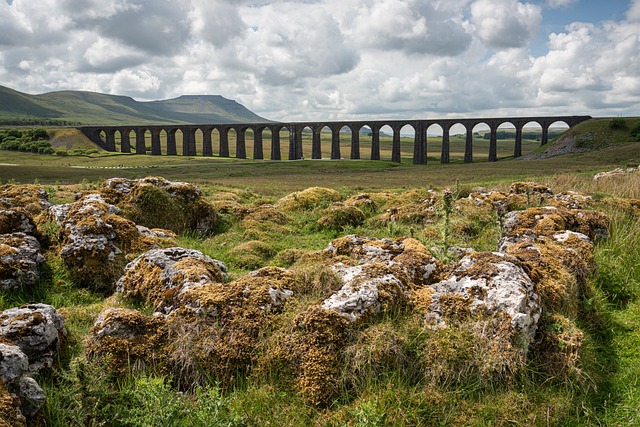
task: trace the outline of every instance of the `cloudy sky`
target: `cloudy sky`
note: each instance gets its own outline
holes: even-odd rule
[[[595,116],[640,115],[640,0],[110,0],[0,0],[0,84],[32,94],[69,89],[128,95],[138,100],[166,99],[186,94],[218,94],[234,99],[262,116],[276,120],[472,117],[494,115],[589,114]]]

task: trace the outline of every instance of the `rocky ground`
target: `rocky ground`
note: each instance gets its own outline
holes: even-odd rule
[[[359,194],[344,200],[336,190],[315,188],[285,196],[274,204],[246,207],[230,196],[219,195],[212,204],[196,186],[153,177],[139,180],[109,179],[98,190],[81,192],[73,203],[54,205],[38,186],[0,185],[0,285],[6,293],[33,286],[39,281],[47,252],[60,259],[74,284],[103,294],[112,304],[98,315],[85,341],[85,358],[106,365],[107,371],[121,376],[146,367],[173,378],[173,384],[184,390],[213,376],[224,386],[243,376],[265,380],[276,372],[311,405],[328,406],[340,390],[351,387],[372,365],[406,363],[427,382],[439,383],[463,374],[475,376],[480,383],[506,383],[533,358],[546,361],[542,365],[549,375],[561,376],[575,367],[580,353],[582,334],[575,324],[588,273],[594,271],[593,240],[607,239],[608,217],[590,208],[591,197],[575,193],[556,193],[535,183],[515,183],[509,192],[473,192],[464,197],[432,191],[415,198],[406,193],[399,204],[391,193]],[[290,214],[317,206],[320,199],[326,202],[316,224],[319,229],[339,230],[347,223],[351,228],[367,222],[384,226],[404,222],[425,226],[440,218],[452,233],[463,232],[468,223],[448,224],[449,215],[485,215],[498,223],[502,233],[492,252],[445,245],[428,248],[415,237],[379,238],[350,234],[327,241],[324,251],[290,250],[291,260],[287,268],[265,265],[241,277],[229,278],[225,260],[216,260],[197,250],[175,246],[177,234],[188,232],[207,236],[218,232],[223,214],[236,216],[251,239],[241,251],[260,250],[260,229],[285,228]],[[5,425],[23,425],[36,417],[47,398],[34,377],[51,368],[66,337],[64,319],[54,306],[33,303],[0,312],[0,414]],[[399,315],[405,332],[378,333],[381,317]],[[408,351],[407,336],[423,336]],[[364,358],[362,349],[375,347],[378,354]],[[451,350],[464,344],[465,352]]]

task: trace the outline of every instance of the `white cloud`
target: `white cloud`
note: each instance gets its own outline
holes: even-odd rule
[[[579,0],[546,0],[546,5],[551,8],[563,8],[575,4],[579,2]]]
[[[32,94],[64,89],[88,90],[133,96],[142,100],[174,97],[184,94],[218,94],[237,100],[268,119],[285,120],[448,116],[452,117],[500,114],[526,115],[560,113],[610,115],[640,114],[640,0],[631,1],[625,15],[618,21],[570,24],[547,36],[546,50],[534,56],[530,49],[541,28],[545,28],[544,13],[569,14],[571,1],[511,0],[171,0],[156,2],[140,0],[14,0],[11,5],[0,0],[0,83]]]
[[[476,28],[476,34],[487,46],[498,49],[523,47],[537,36],[542,18],[540,6],[519,2],[515,0],[476,0],[471,6],[472,21]]]
[[[456,55],[466,50],[470,43],[471,38],[466,29],[465,23],[461,18],[461,10],[455,12],[441,5],[445,3],[411,0],[376,0],[363,3],[358,9],[353,19],[351,33],[359,45],[375,49],[386,50],[402,50],[408,53],[425,53],[443,55]]]

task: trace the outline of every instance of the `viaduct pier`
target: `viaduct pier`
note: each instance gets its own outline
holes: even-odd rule
[[[340,134],[346,127],[351,135],[349,159],[360,159],[360,136],[363,131],[371,135],[371,160],[380,160],[380,130],[387,125],[393,132],[392,138],[391,161],[401,162],[401,130],[409,125],[414,131],[413,164],[427,164],[427,131],[433,126],[438,125],[442,131],[441,163],[448,163],[450,151],[449,141],[451,127],[461,124],[466,130],[464,163],[473,162],[473,129],[481,123],[490,129],[488,162],[497,161],[497,132],[500,125],[509,124],[515,129],[514,158],[522,155],[523,128],[528,124],[538,124],[542,129],[541,146],[549,141],[549,129],[553,123],[561,122],[572,127],[592,116],[547,116],[543,117],[514,117],[492,118],[385,120],[297,122],[286,123],[282,122],[214,124],[178,124],[125,126],[84,126],[78,128],[92,141],[107,151],[117,152],[116,138],[120,139],[119,150],[126,153],[147,154],[147,135],[150,134],[151,155],[178,155],[176,133],[182,133],[182,155],[193,156],[197,155],[196,138],[197,131],[202,133],[202,156],[213,156],[212,132],[219,131],[219,146],[216,155],[229,158],[229,133],[232,129],[236,135],[236,158],[247,158],[246,145],[246,132],[251,129],[253,136],[253,159],[264,159],[263,132],[269,131],[271,140],[270,160],[281,160],[281,131],[288,132],[288,160],[304,159],[302,136],[304,132],[312,134],[311,153],[307,153],[307,158],[322,159],[321,132],[326,129],[331,132],[331,159],[341,159]],[[162,149],[161,135],[163,131],[166,139],[165,153]],[[131,135],[136,137],[133,145]]]

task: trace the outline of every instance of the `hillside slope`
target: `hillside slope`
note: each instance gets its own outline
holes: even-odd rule
[[[634,138],[629,131],[640,123],[640,118],[598,118],[586,121],[579,124],[570,129],[540,148],[538,152],[523,157],[523,159],[543,159],[568,154],[592,151],[610,146],[633,142],[637,142],[637,138]]]
[[[82,91],[59,91],[36,95],[29,95],[0,85],[0,123],[4,122],[9,124],[13,121],[39,120],[44,122],[53,120],[71,122],[85,125],[96,124],[143,124],[166,123],[216,123],[261,122],[270,121],[257,115],[235,101],[216,95],[182,96],[174,99],[146,102],[139,102],[130,97]]]

